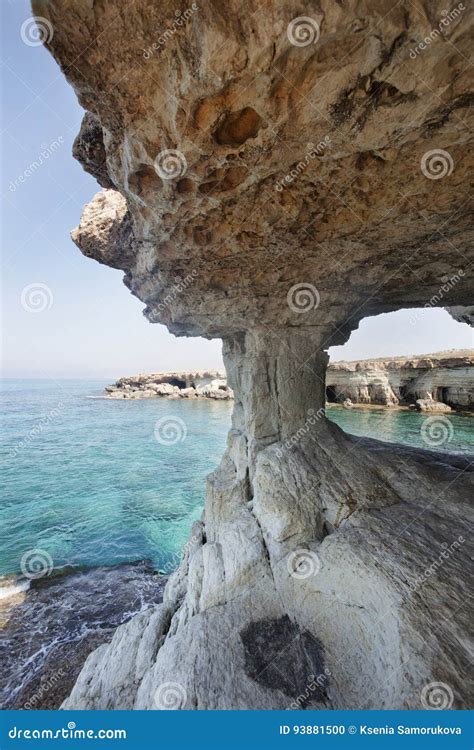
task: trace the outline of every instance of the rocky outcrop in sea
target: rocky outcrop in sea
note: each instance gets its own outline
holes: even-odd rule
[[[452,350],[446,352],[406,357],[398,357],[330,363],[326,372],[326,402],[331,403],[341,403],[346,405],[365,404],[389,406],[413,406],[421,411],[449,411],[453,409],[470,410],[474,408],[474,351]],[[233,390],[227,386],[227,376],[223,371],[193,371],[161,372],[120,378],[113,385],[106,387],[106,397],[116,399],[131,399],[160,397],[175,398],[193,398],[234,399]]]
[[[433,354],[403,357],[382,358],[358,361],[343,361],[331,363],[326,371],[326,399],[330,402],[342,402],[348,398],[353,404],[377,404],[386,406],[417,405],[420,410],[436,410],[436,403],[446,407],[464,410],[472,410],[474,406],[474,351],[462,350],[453,350]]]
[[[469,568],[473,554],[466,531],[474,487],[472,463],[463,458],[351,437],[325,419],[327,348],[345,343],[363,318],[405,308],[450,307],[459,321],[471,319],[474,233],[469,198],[473,109],[467,60],[471,52],[472,7],[451,16],[441,39],[421,49],[416,40],[425,39],[447,11],[440,2],[381,3],[377,0],[291,4],[269,0],[223,5],[205,0],[175,23],[175,10],[166,3],[118,0],[84,4],[83,0],[33,0],[33,10],[55,29],[45,41],[87,111],[75,151],[85,169],[106,186],[87,205],[72,238],[85,255],[124,272],[125,286],[144,303],[146,317],[177,335],[221,338],[228,383],[235,397],[226,454],[208,479],[204,516],[195,524],[179,568],[169,579],[162,604],[120,626],[109,642],[90,654],[64,706],[71,709],[247,709],[324,708],[414,709],[432,707],[467,708],[472,704],[469,676]],[[426,430],[449,429],[449,415],[427,416]]]
[[[225,373],[215,370],[208,371],[185,371],[152,373],[120,378],[112,385],[105,388],[106,397],[114,399],[132,399],[162,397],[173,398],[206,398],[218,400],[227,400],[233,398],[233,390],[227,386],[227,379]]]

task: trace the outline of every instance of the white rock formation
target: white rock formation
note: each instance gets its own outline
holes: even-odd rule
[[[226,454],[209,482],[202,524],[195,528],[181,565],[168,584],[163,606],[119,628],[112,642],[91,655],[65,705],[70,708],[164,708],[242,708],[329,707],[352,708],[421,708],[431,682],[443,682],[447,706],[469,707],[468,501],[472,496],[472,466],[464,459],[350,438],[324,419],[326,349],[344,342],[364,317],[407,307],[472,305],[473,224],[469,196],[472,86],[467,63],[471,47],[472,13],[468,6],[421,55],[412,50],[443,17],[443,2],[382,3],[378,0],[360,0],[287,3],[263,0],[200,3],[196,12],[171,29],[175,5],[144,0],[32,0],[35,14],[47,20],[55,32],[45,40],[88,113],[74,150],[86,168],[106,186],[85,211],[73,238],[85,254],[125,272],[126,287],[145,303],[148,320],[166,324],[173,334],[223,338],[228,382],[234,393],[234,413]],[[440,445],[438,424],[449,440],[450,417],[433,414],[425,419],[426,444]],[[314,38],[302,46],[294,21],[310,17]],[[165,44],[157,43],[158,29],[170,31]]]
[[[342,361],[331,363],[326,372],[326,395],[328,401],[342,401],[348,397],[353,403],[386,405],[413,404],[419,399],[441,402],[459,409],[474,409],[474,351],[462,350],[453,350],[434,354],[405,357],[384,358],[347,362]]]
[[[427,411],[432,412],[450,412],[452,408],[448,405],[431,399],[417,399],[415,403],[416,409],[423,412]]]
[[[359,404],[376,404],[390,406],[413,404],[419,399],[448,403],[452,407],[460,409],[474,409],[474,352],[463,350],[451,351],[419,356],[386,358],[330,363],[326,371],[326,401]],[[182,372],[165,372],[121,378],[105,389],[108,398],[140,398],[152,396],[187,397],[202,397],[220,399],[233,399],[232,389],[228,388],[226,374],[218,371]]]
[[[227,386],[226,374],[216,370],[208,371],[185,371],[153,373],[121,378],[112,385],[106,387],[106,397],[114,399],[135,399],[153,397],[188,398],[208,398],[218,400],[228,400],[233,398],[232,389]]]
[[[467,569],[470,560],[464,520],[469,501],[469,487],[453,483],[458,471],[469,466],[466,460],[446,457],[441,465],[436,454],[389,448],[371,441],[351,438],[323,420],[290,451],[276,443],[257,453],[250,482],[246,471],[245,444],[240,431],[231,431],[228,450],[218,470],[210,477],[203,524],[195,524],[181,566],[168,582],[164,604],[120,627],[111,642],[90,656],[64,709],[164,709],[163,693],[178,691],[175,707],[204,709],[309,707],[314,708],[422,708],[421,695],[425,684],[440,680],[452,690],[456,709],[469,705],[468,676],[469,646],[464,634],[469,626]],[[309,689],[317,677],[321,688]],[[357,462],[347,463],[348,454],[357,457]]]
[[[467,459],[438,455],[351,437],[323,418],[310,419],[324,399],[324,385],[318,374],[318,355],[308,340],[293,334],[284,342],[273,338],[271,350],[264,332],[226,343],[226,366],[236,399],[227,451],[219,467],[209,479],[203,522],[195,524],[181,564],[168,583],[163,604],[143,619],[135,618],[116,632],[113,642],[90,656],[65,707],[84,709],[162,709],[167,690],[179,708],[227,709],[232,708],[420,708],[423,687],[434,680],[446,683],[453,692],[456,708],[467,705],[468,644],[464,636],[469,622],[466,572],[469,554],[465,523],[473,483]],[[313,366],[295,374],[291,364],[295,347]],[[311,425],[289,449],[284,441],[303,423]],[[466,482],[455,481],[460,470],[466,473]],[[319,677],[317,690],[308,688]]]

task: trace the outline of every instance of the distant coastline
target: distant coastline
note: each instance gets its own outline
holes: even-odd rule
[[[326,375],[326,400],[328,404],[341,404],[347,406],[374,406],[396,408],[416,408],[422,411],[474,411],[474,350],[450,350],[430,354],[374,358],[363,360],[341,361],[330,363]],[[233,400],[233,390],[228,386],[225,372],[218,370],[160,372],[122,377],[105,389],[105,397],[112,399],[171,398]]]

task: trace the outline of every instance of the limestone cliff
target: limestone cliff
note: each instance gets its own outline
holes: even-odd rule
[[[33,0],[34,11],[48,20],[54,30],[46,42],[88,112],[74,152],[105,187],[86,208],[73,238],[85,254],[125,272],[125,285],[146,304],[146,316],[177,334],[223,338],[227,377],[236,398],[227,450],[217,471],[209,477],[204,516],[195,526],[181,565],[168,584],[163,605],[119,628],[111,643],[91,654],[66,705],[71,708],[283,708],[288,707],[419,708],[433,700],[433,685],[442,682],[446,703],[457,708],[468,706],[467,580],[469,554],[465,531],[473,469],[466,460],[388,446],[347,436],[324,419],[326,348],[344,342],[363,317],[404,307],[433,305],[468,308],[472,303],[472,208],[469,204],[469,146],[472,129],[470,67],[472,12],[467,6],[447,14],[443,2],[368,0],[277,2],[273,0],[210,0],[190,6],[144,0]]]
[[[340,361],[329,364],[326,373],[326,401],[341,403],[348,399],[355,404],[375,404],[387,406],[412,405],[420,399],[447,405],[453,408],[467,410],[474,408],[474,351],[452,350],[423,356],[380,358],[374,360]],[[107,398],[126,399],[155,397],[188,398],[196,397],[232,399],[234,393],[227,386],[225,373],[218,371],[182,371],[153,373],[119,378],[114,384],[106,388]]]
[[[333,363],[328,367],[326,375],[326,396],[328,401],[342,401],[348,398],[354,403],[392,405],[414,404],[417,399],[426,399],[446,404],[457,409],[474,409],[474,351],[450,351],[434,354],[412,357],[399,357],[347,362],[342,361]]]

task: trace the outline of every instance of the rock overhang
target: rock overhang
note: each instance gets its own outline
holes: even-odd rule
[[[441,38],[422,50],[418,45],[442,15],[441,3],[388,7],[379,2],[321,3],[317,12],[311,4],[297,11],[313,21],[313,41],[291,36],[290,25],[297,15],[292,6],[267,1],[262,5],[235,2],[225,10],[213,1],[176,13],[169,3],[108,1],[93,10],[78,0],[33,0],[34,12],[48,18],[55,32],[47,43],[88,112],[74,153],[108,190],[93,201],[96,228],[88,208],[74,239],[84,253],[126,272],[126,284],[145,304],[148,319],[166,324],[177,335],[225,336],[260,327],[269,331],[301,326],[324,347],[344,341],[362,317],[405,307],[424,306],[449,279],[459,277],[440,298],[442,306],[467,306],[472,300],[472,206],[469,202],[468,149],[472,119],[468,58],[472,13],[467,8],[452,20]],[[115,210],[119,228],[109,218]],[[169,30],[154,40],[157,29]]]

